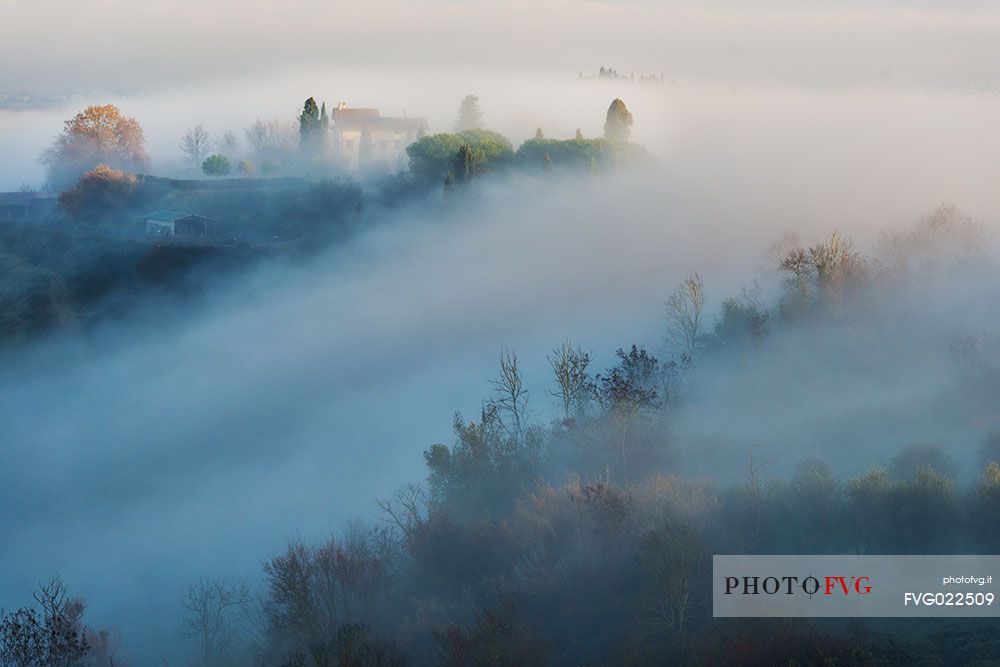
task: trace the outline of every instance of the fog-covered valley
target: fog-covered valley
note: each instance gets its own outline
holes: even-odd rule
[[[375,500],[424,477],[421,452],[433,442],[449,442],[452,411],[475,418],[495,372],[500,345],[516,349],[522,361],[533,415],[544,424],[559,415],[546,355],[564,337],[582,341],[598,368],[611,365],[613,349],[635,342],[665,356],[663,302],[677,283],[694,270],[705,277],[713,318],[721,300],[757,278],[768,296],[777,292],[778,279],[766,265],[767,246],[794,223],[785,216],[753,212],[759,193],[732,192],[725,203],[682,185],[666,166],[652,174],[631,174],[585,189],[577,179],[508,179],[484,185],[465,201],[395,211],[356,239],[297,266],[265,266],[252,275],[222,276],[192,313],[170,306],[102,326],[82,339],[62,335],[7,352],[3,385],[7,535],[15,549],[4,551],[5,595],[14,602],[45,573],[58,572],[89,600],[88,616],[120,629],[131,655],[149,656],[131,646],[172,646],[180,623],[178,593],[195,578],[238,574],[255,580],[259,563],[292,538],[316,541],[358,517],[377,518]],[[947,445],[965,480],[975,477],[983,425],[939,402],[954,386],[947,346],[962,335],[994,329],[989,267],[971,277],[980,292],[967,292],[969,276],[949,277],[942,298],[904,310],[905,325],[874,325],[874,330],[794,333],[738,366],[708,362],[698,373],[697,397],[671,417],[674,471],[726,481],[738,478],[750,446],[777,463],[772,472],[785,475],[802,459],[835,450],[829,464],[846,476],[887,461],[905,444],[928,439]],[[852,222],[845,214],[838,225],[864,248],[876,241],[868,218]],[[820,238],[823,222],[810,223],[802,232]],[[174,645],[161,654],[175,657],[184,650]]]
[[[0,110],[0,190],[45,195],[54,169],[39,159],[83,107],[109,103],[140,124],[148,160],[140,171],[115,164],[88,186],[89,171],[50,193],[53,209],[37,219],[1,219],[0,361],[0,611],[28,608],[40,583],[57,574],[87,610],[72,620],[68,664],[111,665],[98,630],[110,630],[114,665],[619,664],[857,664],[963,664],[954,645],[929,646],[925,637],[948,628],[722,624],[698,591],[710,553],[908,553],[995,552],[1000,501],[1000,343],[996,177],[1000,116],[985,58],[996,23],[989,8],[834,10],[781,2],[764,11],[579,3],[520,9],[539,24],[524,28],[492,1],[478,10],[432,2],[423,9],[379,2],[394,18],[377,31],[374,9],[348,12],[361,28],[320,50],[308,20],[276,17],[260,2],[232,21],[250,32],[222,31],[226,12],[213,6],[194,32],[223,38],[172,65],[147,25],[119,44],[91,44],[80,64],[104,64],[134,48],[135,60],[70,78],[65,71],[73,50],[61,45],[23,71],[0,74],[0,90],[87,90],[47,109]],[[338,102],[427,125],[388,170],[346,168],[328,145],[311,155],[307,131],[312,97],[332,113]],[[194,242],[150,235],[151,212],[174,207],[221,224],[217,239]],[[120,35],[127,18],[161,19],[164,35],[177,35],[186,0],[87,4],[116,11],[106,30]],[[230,131],[240,144],[219,172],[185,153],[182,137],[201,124],[210,134],[213,154]],[[261,118],[293,128],[274,173],[261,169],[274,155],[250,146],[251,128]],[[70,3],[0,1],[0,37],[15,38],[10,27]],[[477,22],[446,50],[447,27],[474,16],[520,37],[525,48],[505,61],[500,38]],[[58,664],[14,656],[16,626],[0,625],[0,664]],[[980,661],[1000,657],[993,624],[972,625]],[[588,61],[583,43],[606,23],[621,29]],[[465,128],[455,114],[475,94],[482,122]],[[955,47],[944,60],[919,53],[931,36]],[[52,31],[65,34],[80,8],[67,6]],[[615,136],[615,102],[627,103],[628,127]],[[101,179],[127,186],[121,201],[101,190]],[[286,32],[250,29],[271,16]],[[576,33],[557,21],[577,10]],[[630,74],[602,74],[610,59]],[[323,12],[305,0],[294,9]]]

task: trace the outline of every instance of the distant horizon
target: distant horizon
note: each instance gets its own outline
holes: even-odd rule
[[[667,80],[818,86],[835,88],[889,85],[907,87],[962,88],[971,80],[996,80],[1000,49],[1000,11],[989,3],[970,0],[941,7],[935,2],[905,3],[897,0],[841,5],[835,8],[808,0],[773,0],[755,4],[753,12],[737,2],[605,2],[566,0],[550,3],[497,0],[477,2],[379,0],[340,7],[316,0],[195,3],[191,0],[30,0],[5,0],[0,3],[0,59],[17,64],[0,72],[0,90],[98,90],[151,91],[180,84],[249,75],[273,68],[342,67],[476,67],[485,71],[520,68],[559,70],[572,75],[603,65],[625,71],[665,73]],[[17,56],[39,42],[50,47],[26,61]]]

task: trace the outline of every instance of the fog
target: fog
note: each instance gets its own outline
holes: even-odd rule
[[[662,302],[676,283],[693,270],[704,275],[714,304],[756,276],[768,243],[790,227],[818,237],[835,223],[864,247],[872,242],[878,218],[902,221],[923,212],[906,202],[882,202],[881,214],[848,215],[858,205],[826,201],[809,220],[806,203],[762,205],[763,192],[718,177],[724,192],[710,191],[668,158],[665,170],[584,189],[574,180],[555,184],[516,180],[489,184],[468,203],[456,203],[442,215],[408,210],[305,267],[272,268],[251,278],[221,279],[210,300],[193,312],[140,312],[133,323],[111,324],[84,340],[56,340],[7,356],[2,387],[4,459],[3,595],[13,605],[43,575],[57,571],[90,601],[90,619],[120,628],[132,656],[177,658],[178,592],[197,576],[239,572],[254,576],[260,563],[290,538],[319,539],[356,516],[374,516],[374,499],[425,476],[420,451],[433,442],[449,442],[452,411],[476,417],[501,344],[517,349],[525,364],[532,409],[542,421],[555,416],[545,354],[565,336],[580,341],[606,366],[615,347],[639,341],[658,351],[662,345]],[[946,347],[952,333],[995,326],[992,316],[968,317],[991,299],[989,294],[956,305],[962,325],[915,335],[904,327],[857,334],[847,343],[800,336],[753,363],[757,369],[706,375],[714,390],[677,419],[681,469],[732,476],[750,445],[790,464],[846,438],[833,460],[837,467],[855,474],[920,435],[951,436],[965,464],[973,458],[976,431],[959,416],[939,421],[928,434],[926,418],[907,422],[914,407],[948,387]],[[790,434],[822,429],[822,436],[801,442]],[[854,374],[841,371],[846,358],[861,366]],[[833,384],[816,380],[835,370],[840,373]],[[805,376],[793,371],[800,361],[811,364]],[[851,425],[830,431],[831,420]]]
[[[520,143],[540,126],[548,137],[600,136],[608,101],[622,97],[637,119],[631,136],[659,159],[654,169],[602,177],[498,177],[457,196],[379,212],[363,233],[302,263],[274,261],[234,275],[204,274],[209,294],[195,305],[152,303],[84,334],[59,333],[4,352],[0,386],[0,609],[19,606],[39,580],[57,572],[88,601],[88,623],[118,627],[133,664],[180,663],[188,648],[178,639],[180,590],[200,576],[243,574],[257,579],[261,564],[294,538],[321,540],[355,517],[375,517],[375,500],[427,475],[421,452],[433,442],[452,443],[452,413],[477,418],[502,346],[516,350],[524,364],[532,414],[546,424],[558,416],[545,354],[567,336],[593,352],[595,371],[612,365],[614,350],[637,342],[665,358],[663,302],[692,271],[704,277],[712,318],[723,300],[758,279],[769,301],[780,289],[766,248],[788,230],[809,244],[838,229],[871,254],[882,230],[903,229],[944,202],[953,202],[992,230],[1000,216],[994,157],[1000,153],[1000,113],[991,94],[1000,18],[986,3],[849,5],[836,11],[810,3],[772,3],[761,12],[653,3],[367,3],[328,12],[325,3],[213,3],[194,24],[179,19],[189,2],[81,2],[0,0],[0,59],[27,52],[39,57],[0,73],[0,90],[84,90],[87,102],[113,102],[143,125],[157,175],[179,169],[179,135],[199,122],[215,133],[241,130],[258,117],[293,120],[307,96],[427,118],[432,132],[450,130],[462,95],[480,96],[487,126]],[[947,345],[964,335],[997,330],[997,268],[988,263],[944,278],[930,293],[915,289],[867,324],[791,333],[736,366],[705,365],[688,401],[671,420],[675,471],[727,479],[736,476],[749,447],[757,446],[782,475],[805,456],[823,455],[843,474],[857,474],[917,439],[949,445],[965,479],[973,476],[984,411],[956,391]],[[43,182],[37,158],[76,107],[0,114],[0,191]],[[602,65],[667,75],[665,86],[579,81]],[[100,11],[101,29],[79,31],[84,14]],[[38,48],[41,26],[53,48]]]

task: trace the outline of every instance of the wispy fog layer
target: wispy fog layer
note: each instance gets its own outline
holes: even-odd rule
[[[13,604],[45,573],[58,571],[91,601],[91,620],[117,624],[139,656],[170,655],[177,624],[177,592],[195,576],[235,571],[251,573],[289,537],[319,538],[355,515],[373,515],[373,498],[425,475],[419,452],[433,441],[450,441],[450,417],[457,408],[475,417],[500,345],[514,346],[525,363],[534,412],[544,421],[553,414],[544,354],[566,335],[580,340],[603,366],[616,347],[639,341],[657,351],[662,339],[662,302],[674,285],[691,271],[701,271],[715,304],[754,277],[769,278],[757,270],[768,242],[793,225],[805,238],[818,237],[834,223],[869,248],[879,219],[902,220],[921,211],[901,201],[882,201],[879,216],[825,198],[786,204],[776,192],[796,185],[789,172],[741,189],[731,167],[721,170],[715,188],[677,175],[685,170],[669,159],[667,169],[609,180],[496,182],[435,212],[407,211],[308,266],[269,271],[218,286],[214,297],[193,315],[151,310],[81,341],[46,343],[7,359],[0,394],[2,408],[4,533],[2,599]],[[927,425],[927,418],[905,421],[947,384],[947,342],[966,327],[993,324],[978,301],[943,302],[961,314],[952,327],[913,326],[800,336],[741,367],[707,371],[702,388],[708,397],[678,416],[672,427],[680,447],[678,465],[704,473],[693,461],[712,462],[723,476],[740,464],[748,446],[758,443],[768,455],[792,462],[845,438],[842,451],[865,452],[855,465],[838,456],[832,462],[852,473],[893,450]],[[960,443],[971,456],[972,428],[957,414],[936,423],[936,435],[968,434]],[[791,434],[819,433],[804,442]],[[796,372],[809,357],[809,372]]]
[[[451,130],[461,96],[473,91],[480,97],[487,126],[509,136],[516,146],[541,127],[548,137],[571,137],[578,127],[587,136],[600,136],[607,102],[615,96],[623,97],[637,118],[632,140],[648,146],[688,187],[717,188],[722,177],[743,190],[759,190],[762,202],[780,191],[783,207],[813,204],[815,196],[839,201],[837,212],[863,217],[885,201],[907,201],[915,208],[924,209],[947,197],[986,214],[990,158],[1000,143],[994,97],[914,91],[844,92],[773,87],[694,84],[641,85],[624,82],[579,82],[572,73],[554,74],[469,69],[441,72],[421,67],[400,72],[391,68],[311,68],[274,75],[201,82],[141,95],[111,95],[92,98],[94,102],[113,102],[143,125],[155,174],[169,174],[181,167],[180,135],[199,122],[216,137],[229,129],[241,134],[258,117],[293,120],[308,95],[333,105],[342,100],[354,106],[378,106],[384,114],[427,117],[432,133]],[[12,190],[24,183],[40,185],[45,176],[36,158],[59,132],[63,120],[79,110],[82,102],[58,111],[0,113],[0,190]],[[812,207],[811,215],[826,215]]]

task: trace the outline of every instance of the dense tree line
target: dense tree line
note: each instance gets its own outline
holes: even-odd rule
[[[603,138],[585,139],[579,129],[573,139],[547,139],[540,130],[515,151],[509,139],[482,126],[482,112],[473,94],[463,99],[455,132],[425,135],[406,148],[408,171],[383,177],[378,184],[379,202],[391,205],[423,197],[436,190],[468,182],[486,174],[516,170],[525,172],[563,170],[604,174],[625,166],[646,166],[653,160],[643,148],[628,141],[634,118],[620,98],[613,100],[607,111]],[[120,218],[137,204],[143,172],[150,166],[142,129],[136,120],[124,117],[117,108],[110,106],[90,107],[66,122],[64,131],[42,157],[49,170],[49,185],[63,191],[62,210],[74,219],[107,221]],[[330,118],[325,106],[308,97],[298,118],[298,151],[293,148],[294,129],[287,123],[257,119],[245,132],[249,155],[241,151],[241,142],[233,131],[214,138],[200,123],[183,134],[179,147],[192,166],[211,179],[228,176],[234,172],[244,178],[290,173],[313,180],[332,180],[332,176],[343,177],[324,156],[329,152]]]
[[[531,172],[554,168],[595,174],[610,172],[619,167],[647,165],[653,160],[644,148],[628,141],[634,118],[620,99],[614,99],[608,110],[604,138],[586,139],[578,129],[573,139],[546,139],[540,127],[533,138],[522,143],[515,153],[511,141],[495,132],[483,129],[479,125],[478,97],[474,109],[465,107],[472,102],[466,97],[455,128],[464,128],[452,133],[442,133],[425,136],[407,147],[410,176],[417,185],[428,186],[466,182],[483,174],[514,169]]]
[[[0,284],[0,303],[8,304],[0,324],[0,339],[22,339],[44,330],[78,322],[77,312],[90,321],[105,311],[80,293],[92,293],[81,287],[79,269],[86,270],[88,285],[93,276],[104,275],[96,294],[135,292],[136,285],[114,285],[116,270],[127,276],[153,256],[169,254],[184,268],[203,257],[217,255],[218,250],[200,249],[127,247],[122,238],[142,239],[141,215],[157,210],[190,211],[216,220],[214,243],[256,243],[304,240],[314,248],[345,237],[366,208],[390,206],[423,197],[441,188],[461,185],[490,173],[566,168],[599,173],[650,160],[642,147],[623,141],[577,137],[566,141],[541,137],[524,142],[516,152],[508,138],[482,127],[422,137],[408,148],[409,172],[380,182],[372,198],[350,181],[316,178],[250,180],[257,173],[271,177],[281,166],[272,156],[286,153],[271,148],[288,143],[286,130],[260,120],[246,134],[259,163],[245,158],[236,165],[240,179],[221,179],[232,173],[238,139],[227,134],[217,141],[200,125],[183,136],[180,148],[215,182],[171,180],[133,173],[136,168],[147,165],[141,128],[112,107],[94,107],[68,122],[64,134],[46,155],[51,165],[71,165],[76,169],[96,162],[59,196],[60,211],[48,219],[51,229],[9,229],[6,234],[9,242],[2,254],[14,268]],[[300,149],[315,155],[321,153],[329,122],[324,108],[309,98],[300,117]],[[102,267],[80,267],[77,257],[96,248],[107,247],[105,255],[117,261]],[[65,263],[52,254],[28,251],[47,242],[38,236],[58,236],[60,251],[75,256]],[[59,225],[80,225],[79,234],[60,234]]]
[[[249,183],[244,179],[201,181],[179,181],[131,174],[100,165],[61,195],[60,202],[74,217],[67,221],[53,220],[46,225],[5,225],[0,234],[0,346],[31,341],[58,330],[80,331],[127,312],[152,299],[174,301],[196,299],[214,286],[203,278],[208,272],[214,275],[248,269],[256,263],[290,254],[302,259],[357,232],[364,215],[364,197],[357,185],[326,180],[317,182],[286,178]],[[197,211],[217,220],[217,239],[205,246],[155,244],[144,238],[140,216],[155,210]]]

